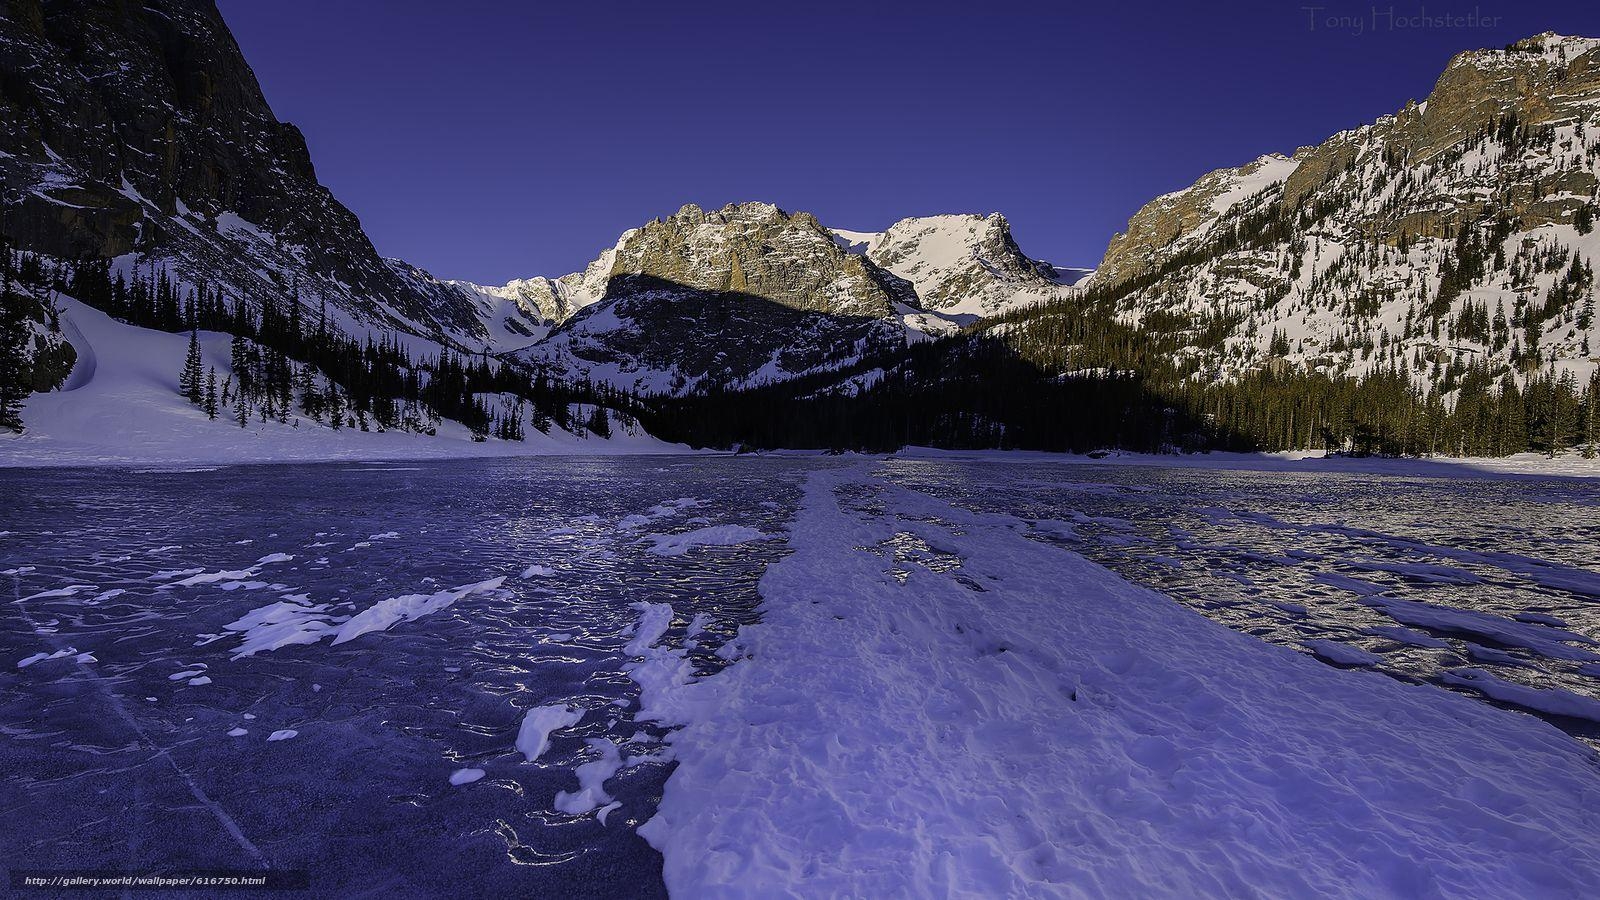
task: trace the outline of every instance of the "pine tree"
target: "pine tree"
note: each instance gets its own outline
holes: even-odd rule
[[[219,409],[218,404],[218,392],[215,368],[211,367],[208,371],[206,382],[204,398],[204,409],[209,419],[214,420],[218,418]]]
[[[0,281],[0,427],[22,431],[21,405],[31,391],[32,374],[27,345],[30,331],[23,306],[25,298],[12,287],[10,272],[10,250],[0,245],[0,251],[6,258],[0,260],[0,267],[5,270]]]
[[[1600,371],[1596,371],[1590,378],[1583,400],[1582,441],[1582,456],[1587,459],[1595,458],[1600,449],[1597,445],[1600,441]]]
[[[604,406],[595,405],[587,424],[589,432],[603,439],[612,437],[608,414]]]
[[[203,401],[204,377],[202,358],[197,329],[191,329],[185,362],[179,378],[179,392],[192,404],[199,406]]]

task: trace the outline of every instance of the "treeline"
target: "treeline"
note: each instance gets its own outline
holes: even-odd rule
[[[1406,362],[1362,376],[1336,376],[1303,369],[1276,358],[1244,377],[1225,378],[1193,350],[1219,341],[1233,324],[1220,317],[1162,313],[1132,327],[1118,318],[1108,295],[1091,290],[1080,296],[999,317],[971,333],[911,346],[901,353],[867,359],[845,370],[739,393],[718,392],[652,401],[646,423],[654,434],[703,446],[766,448],[791,447],[885,451],[909,444],[956,448],[1006,448],[1079,451],[1116,447],[1145,452],[1322,449],[1371,454],[1496,456],[1532,450],[1550,453],[1576,446],[1592,454],[1600,440],[1600,375],[1580,384],[1572,374],[1538,373],[1523,379],[1495,375],[1482,363],[1450,371],[1450,396],[1418,387]]]
[[[459,420],[476,439],[524,440],[528,428],[547,433],[554,427],[580,435],[611,436],[610,407],[625,422],[637,413],[638,399],[606,386],[553,380],[505,360],[447,349],[419,357],[392,334],[352,336],[332,322],[325,304],[312,311],[295,296],[230,297],[208,285],[184,286],[160,266],[136,271],[130,276],[97,259],[48,262],[20,253],[38,284],[37,293],[62,292],[131,325],[190,335],[186,354],[172,363],[179,376],[179,392],[214,419],[223,419],[243,427],[253,422],[304,420],[334,428],[435,434],[443,419]],[[229,369],[219,378],[214,366],[204,366],[199,337],[201,330],[231,334]]]
[[[54,306],[39,300],[40,286],[45,283],[44,271],[37,261],[26,255],[16,253],[4,238],[0,236],[0,429],[22,430],[21,405],[32,392],[55,389],[68,376],[76,360],[76,352],[63,337]]]
[[[963,337],[911,345],[903,356],[864,361],[844,373],[813,375],[796,381],[736,392],[719,391],[651,401],[643,421],[650,432],[664,439],[717,448],[806,448],[890,451],[910,444],[962,449],[993,448],[1084,452],[1107,446],[1153,449],[1166,446],[1207,446],[1211,441],[1206,427],[1153,397],[1143,379],[1134,372],[1089,372],[1061,378],[1046,378],[1002,341],[985,337]]]

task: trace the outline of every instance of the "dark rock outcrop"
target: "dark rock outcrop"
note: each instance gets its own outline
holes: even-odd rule
[[[302,134],[292,125],[278,121],[212,0],[0,0],[0,171],[4,185],[0,230],[20,248],[59,258],[124,257],[169,268],[185,280],[209,282],[244,297],[298,292],[307,303],[324,299],[359,322],[469,340],[483,331],[469,305],[451,292],[433,291],[381,260],[353,214],[319,183]]]

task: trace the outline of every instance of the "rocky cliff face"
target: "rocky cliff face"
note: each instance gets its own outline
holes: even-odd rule
[[[841,248],[832,235],[807,213],[789,213],[769,204],[744,203],[709,212],[689,204],[671,216],[630,231],[580,277],[557,279],[554,285],[578,312],[549,338],[522,353],[535,364],[650,393],[744,386],[784,379],[853,361],[869,350],[890,347],[905,339],[897,314],[901,298],[914,298],[907,286],[866,259]],[[595,286],[604,283],[603,294],[590,304]]]
[[[298,293],[305,303],[327,302],[357,327],[399,328],[469,343],[487,336],[469,301],[381,261],[357,221],[318,181],[303,138],[295,126],[277,121],[212,0],[0,0],[0,174],[3,179],[1,231],[20,248],[59,258],[118,258],[123,265],[161,265],[189,281],[220,286],[234,296]]]
[[[491,296],[508,297],[562,325],[542,344],[529,347],[523,356],[540,364],[651,392],[681,392],[712,387],[744,387],[845,365],[866,353],[958,329],[984,315],[1057,296],[1073,275],[1026,257],[1016,245],[1003,216],[954,215],[904,219],[880,234],[829,230],[808,213],[790,213],[765,203],[742,203],[707,212],[694,205],[630,231],[583,272],[556,279],[525,279],[498,288],[468,287]]]
[[[1593,226],[1600,161],[1600,40],[1546,34],[1497,50],[1467,52],[1452,60],[1426,101],[1315,146],[1207,175],[1190,188],[1151,201],[1112,242],[1091,284],[1118,303],[1129,321],[1192,324],[1196,337],[1194,352],[1214,373],[1271,365],[1295,365],[1339,374],[1404,367],[1425,387],[1451,384],[1451,371],[1482,363],[1499,373],[1570,372],[1582,380],[1594,368],[1600,339],[1595,327],[1593,265],[1600,243]]]
[[[639,274],[701,291],[744,294],[795,310],[847,316],[880,317],[892,314],[895,287],[872,262],[844,251],[810,213],[788,213],[768,203],[742,203],[709,213],[690,203],[668,218],[653,221],[624,238],[615,253],[609,278]]]

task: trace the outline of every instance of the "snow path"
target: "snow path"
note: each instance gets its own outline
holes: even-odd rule
[[[1331,666],[1223,627],[1068,551],[1029,539],[1021,520],[970,513],[845,468],[812,474],[790,540],[792,554],[762,576],[763,621],[739,632],[745,657],[715,677],[678,686],[644,704],[688,723],[671,738],[679,764],[657,813],[639,832],[664,853],[664,880],[674,895],[704,897],[816,895],[885,896],[1582,896],[1600,881],[1600,763],[1590,750],[1542,721],[1440,690]],[[942,574],[895,556],[893,540],[908,534],[936,547],[959,547],[960,567]],[[854,510],[847,498],[864,491],[884,512]],[[886,570],[894,564],[910,571],[903,584]]]

